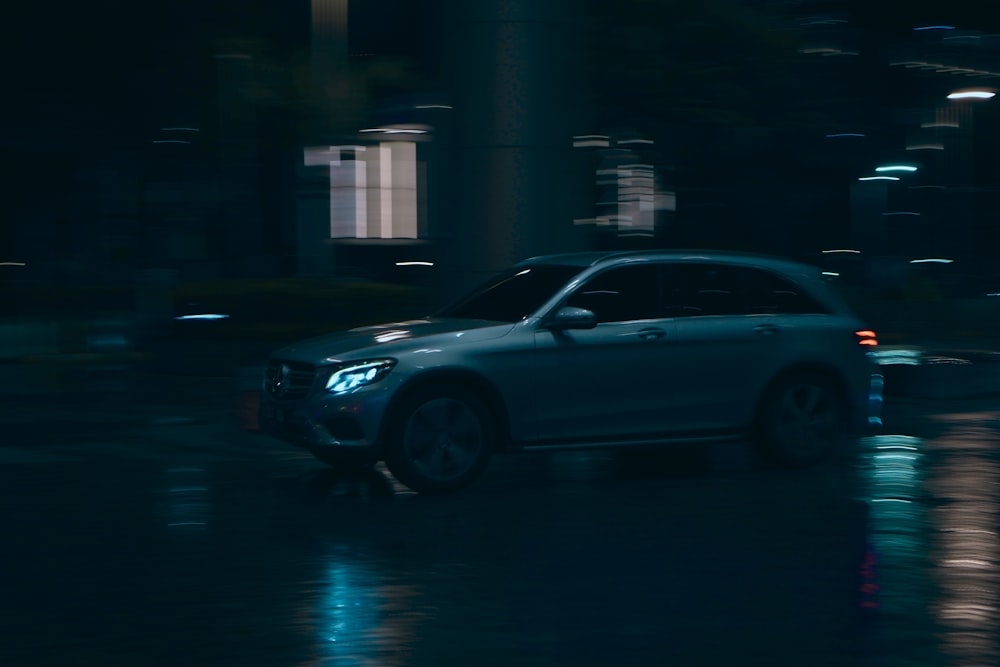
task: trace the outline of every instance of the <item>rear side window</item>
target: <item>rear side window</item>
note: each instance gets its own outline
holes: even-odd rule
[[[715,316],[724,315],[829,313],[828,309],[790,280],[767,270],[735,265],[703,263],[676,263],[666,272],[663,289],[667,316]]]
[[[829,310],[788,279],[765,270],[755,269],[745,269],[747,279],[748,313],[755,314],[827,314]]]

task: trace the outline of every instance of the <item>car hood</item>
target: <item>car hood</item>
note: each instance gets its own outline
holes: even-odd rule
[[[289,345],[274,352],[271,357],[317,365],[335,363],[339,361],[402,354],[413,349],[425,348],[428,343],[453,345],[492,339],[506,335],[514,327],[514,323],[502,323],[480,320],[441,318],[429,318],[362,327],[312,338]]]

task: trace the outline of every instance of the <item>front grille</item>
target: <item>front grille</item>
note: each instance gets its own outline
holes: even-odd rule
[[[317,371],[313,365],[297,362],[274,359],[269,362],[265,372],[264,389],[269,395],[279,400],[292,400],[301,398],[307,394],[313,383]]]

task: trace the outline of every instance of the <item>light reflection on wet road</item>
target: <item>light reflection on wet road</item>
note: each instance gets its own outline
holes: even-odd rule
[[[0,665],[20,665],[505,665],[1000,665],[998,602],[998,415],[982,400],[923,417],[910,407],[879,436],[865,440],[859,457],[800,474],[755,469],[733,448],[704,453],[530,455],[498,458],[478,486],[452,498],[426,498],[407,493],[379,470],[364,476],[339,475],[301,457],[284,455],[261,435],[236,433],[224,447],[209,425],[177,423],[175,440],[139,427],[108,429],[77,444],[53,442],[33,447],[24,433],[0,448],[32,454],[0,459],[0,501],[6,531],[0,576]]]
[[[909,420],[909,425],[923,436],[882,435],[865,440],[861,466],[864,494],[871,507],[870,541],[877,559],[878,582],[874,597],[879,625],[874,649],[881,654],[883,664],[1000,665],[1000,570],[1000,543],[997,536],[1000,500],[1000,437],[994,400],[952,402],[935,413]]]

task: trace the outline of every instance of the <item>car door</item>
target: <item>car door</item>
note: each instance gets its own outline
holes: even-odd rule
[[[591,329],[549,330],[542,325],[535,332],[538,439],[546,441],[581,441],[631,438],[663,430],[661,410],[668,363],[664,357],[672,338],[672,322],[662,316],[660,305],[660,265],[650,262],[637,262],[605,270],[582,283],[561,305],[583,308],[595,312],[598,324]]]
[[[772,297],[779,287],[767,278],[772,275],[755,268],[722,263],[700,262],[679,262],[672,266],[665,282],[669,286],[665,296],[669,311],[677,316],[673,342],[681,362],[674,368],[675,386],[674,403],[679,409],[679,426],[686,430],[711,431],[743,427],[752,416],[762,389],[790,357],[788,325],[778,306],[768,305],[764,292],[770,292]]]

